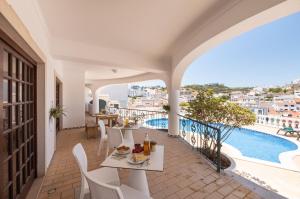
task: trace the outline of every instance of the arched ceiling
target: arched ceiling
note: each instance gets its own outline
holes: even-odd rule
[[[182,65],[190,61],[181,61],[189,54],[194,53],[193,58],[201,54],[194,50],[210,39],[219,35],[234,26],[283,2],[294,0],[202,0],[164,0],[160,1],[134,0],[119,1],[113,0],[36,0],[38,8],[47,27],[51,46],[51,52],[54,58],[61,60],[82,64],[86,66],[86,73],[89,78],[95,80],[95,78],[103,79],[103,76],[117,79],[140,75],[147,73],[160,74],[170,74],[175,71],[175,66]],[[118,66],[119,74],[109,74]],[[238,35],[242,31],[237,31],[233,35]],[[251,27],[256,27],[255,22]]]
[[[106,0],[38,0],[37,5],[48,29],[51,46],[52,55],[57,59],[89,65],[94,65],[110,67],[110,70],[116,66],[134,71],[131,75],[137,75],[138,71],[141,73],[149,72],[154,73],[169,73],[172,69],[172,54],[178,40],[189,32],[186,30],[192,30],[198,22],[203,23],[211,15],[240,0],[228,0],[224,1],[216,0],[187,0],[189,1],[177,0],[149,1],[145,0],[110,1]],[[95,78],[96,73],[92,74],[93,71],[86,72]]]
[[[129,69],[121,68],[100,68],[97,66],[92,66],[94,67],[89,67],[85,74],[86,81],[87,80],[108,79],[112,79],[128,77],[135,75],[143,74],[143,72]]]
[[[50,32],[53,37],[98,46],[105,48],[122,50],[153,57],[170,56],[170,48],[180,35],[196,21],[207,16],[207,12],[210,12],[212,8],[219,7],[237,0],[228,0],[224,1],[216,0],[167,0],[159,1],[137,0],[115,1],[117,0],[91,0],[87,1],[81,0],[40,0],[38,2]]]

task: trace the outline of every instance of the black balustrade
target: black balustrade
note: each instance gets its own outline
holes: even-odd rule
[[[154,129],[163,130],[167,131],[168,129],[168,121],[167,117],[168,113],[163,111],[159,111],[143,110],[137,109],[117,108],[109,108],[109,112],[115,114],[119,114],[119,115],[123,120],[127,118],[132,121],[136,121],[141,124],[142,124],[143,127]]]
[[[220,172],[221,168],[221,133],[220,129],[212,125],[207,124],[184,116],[179,114],[177,114],[179,118],[179,137],[201,153],[217,167],[217,171]],[[109,108],[109,112],[113,114],[118,114],[123,119],[128,118],[129,120],[136,121],[144,126],[142,127],[168,131],[168,113],[163,111],[156,111],[135,109],[119,108]]]
[[[178,114],[179,120],[179,136],[186,142],[201,153],[217,167],[217,171],[220,172],[221,168],[221,133],[220,129],[212,125],[206,124],[200,121],[195,120]]]

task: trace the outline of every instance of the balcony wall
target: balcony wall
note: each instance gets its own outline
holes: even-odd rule
[[[257,124],[259,124],[272,127],[281,128],[287,127],[291,127],[298,130],[300,127],[300,118],[294,118],[278,116],[260,115],[258,115],[256,121]]]
[[[81,127],[85,125],[85,82],[84,71],[77,69],[75,71],[74,67],[65,65],[64,64],[63,69],[65,75],[62,81],[63,85],[63,106],[65,110],[66,114],[66,115],[63,119],[63,128],[68,128]]]

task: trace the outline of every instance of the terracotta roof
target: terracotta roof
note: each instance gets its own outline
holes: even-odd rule
[[[278,115],[279,113],[273,108],[269,108],[268,113],[268,114],[273,115]]]
[[[294,99],[297,104],[300,104],[300,98],[296,98]]]
[[[300,112],[292,111],[285,111],[280,114],[288,115],[291,115],[291,117],[297,117],[297,119],[300,115]]]

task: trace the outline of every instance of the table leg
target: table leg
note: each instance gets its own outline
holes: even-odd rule
[[[128,146],[134,146],[134,140],[132,132],[132,130],[128,129],[128,130],[126,129],[123,136],[123,140],[124,144],[126,144]]]
[[[150,197],[150,194],[147,179],[146,174],[144,170],[130,170],[128,180],[128,185],[133,188],[140,191],[145,194],[145,195]]]

